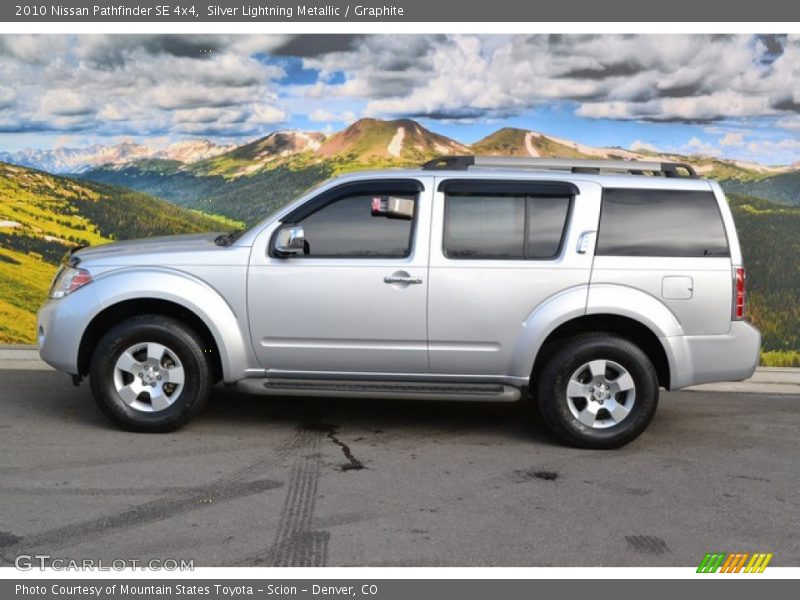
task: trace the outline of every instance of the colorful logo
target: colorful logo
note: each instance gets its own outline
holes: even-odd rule
[[[703,559],[697,569],[696,573],[763,573],[769,563],[773,557],[773,553],[706,553]]]

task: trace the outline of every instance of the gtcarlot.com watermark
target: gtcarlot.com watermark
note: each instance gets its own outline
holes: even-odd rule
[[[108,560],[88,558],[81,559],[54,557],[48,554],[22,554],[15,557],[14,565],[18,570],[27,571],[38,569],[43,570],[68,571],[124,571],[129,569],[147,571],[194,571],[194,563],[192,559],[150,559],[146,560],[117,558]]]

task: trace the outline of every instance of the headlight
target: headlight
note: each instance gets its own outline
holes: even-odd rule
[[[87,270],[64,265],[60,268],[55,277],[49,293],[49,298],[62,298],[81,287],[91,282],[92,278],[91,273]]]

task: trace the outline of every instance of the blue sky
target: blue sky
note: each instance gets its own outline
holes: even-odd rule
[[[0,45],[0,151],[110,144],[129,139],[158,147],[182,139],[204,138],[238,144],[279,129],[335,131],[362,117],[413,118],[435,131],[469,144],[504,126],[529,129],[591,145],[705,154],[784,165],[800,160],[800,90],[796,75],[800,70],[800,41],[790,36],[612,35],[575,36],[371,35],[229,36],[2,35]]]

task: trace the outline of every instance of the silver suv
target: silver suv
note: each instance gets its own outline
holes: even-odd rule
[[[74,251],[55,277],[49,299],[37,316],[41,358],[79,381],[88,374],[98,406],[118,425],[135,431],[164,432],[183,426],[203,406],[214,383],[220,381],[246,392],[284,396],[328,396],[509,402],[533,396],[548,427],[570,445],[595,448],[617,447],[641,435],[656,411],[659,388],[674,389],[705,382],[746,379],[755,371],[761,335],[744,320],[746,275],[731,213],[718,183],[700,179],[684,164],[634,161],[558,160],[460,156],[433,160],[419,169],[354,173],[327,182],[242,233],[194,235],[122,242]]]

